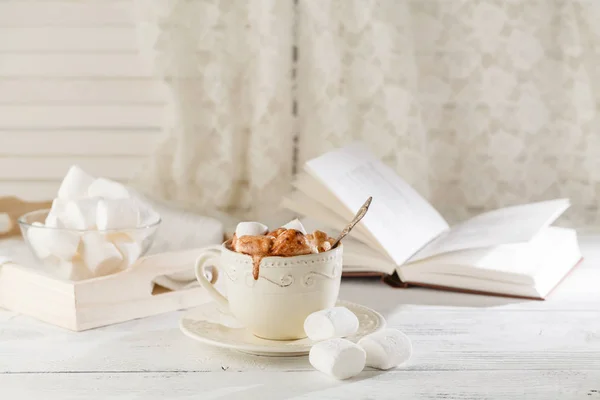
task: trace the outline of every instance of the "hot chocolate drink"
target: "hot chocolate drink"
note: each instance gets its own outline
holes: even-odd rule
[[[306,234],[304,229],[299,221],[295,220],[285,226],[269,232],[264,225],[257,223],[241,222],[232,239],[227,245],[229,249],[239,253],[250,255],[253,260],[253,277],[256,281],[259,276],[260,263],[263,257],[275,256],[288,257],[301,255],[321,253],[330,250],[334,239],[330,237],[324,232],[317,230],[310,234]],[[286,226],[293,226],[294,228],[286,228]]]

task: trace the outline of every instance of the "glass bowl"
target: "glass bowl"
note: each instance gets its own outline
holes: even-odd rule
[[[156,212],[142,217],[143,223],[131,228],[106,230],[81,230],[58,227],[45,226],[44,222],[50,210],[46,209],[29,212],[20,217],[18,221],[22,235],[29,248],[37,260],[52,274],[63,279],[80,280],[111,274],[126,269],[148,252],[154,240],[156,232],[161,221],[160,217]]]

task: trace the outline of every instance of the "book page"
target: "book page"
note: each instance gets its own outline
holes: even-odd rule
[[[315,218],[323,222],[330,220],[329,216],[339,216],[343,222],[329,227],[341,230],[345,224],[353,218],[355,213],[351,211],[319,180],[306,172],[300,173],[292,184],[298,190],[285,197],[282,205],[301,214]],[[385,254],[385,250],[363,224],[358,224],[351,232],[349,236],[360,240],[371,247]],[[303,194],[303,198],[310,198],[306,206],[299,201],[305,201],[296,197],[298,192]],[[311,204],[319,205],[319,210],[315,207],[311,207]],[[302,212],[298,210],[304,210],[307,212]],[[322,214],[317,217],[317,213]],[[326,213],[326,217],[322,216]]]
[[[351,234],[343,239],[343,244],[344,248],[343,255],[343,272],[372,272],[389,274],[393,274],[397,267],[396,263],[381,249],[379,244],[374,246],[357,237],[352,237],[354,229]],[[339,225],[331,229],[324,228],[324,223],[319,219],[304,217],[299,220],[308,232],[312,232],[316,230],[321,230],[328,231],[329,235],[336,238],[340,232]]]
[[[554,200],[509,207],[481,214],[455,226],[431,242],[414,256],[411,261],[419,260],[440,254],[459,250],[489,247],[507,244],[529,242],[541,231],[555,221],[570,205],[569,199]]]
[[[543,298],[548,294],[581,259],[576,232],[571,229],[550,227],[544,229],[529,242],[503,245],[485,248],[470,249],[441,254],[430,258],[406,264],[398,268],[399,274],[404,281],[426,284],[435,284],[439,286]]]
[[[448,224],[431,205],[392,170],[368,152],[363,144],[357,143],[347,147],[331,152],[307,162],[305,167],[306,171],[325,185],[343,204],[353,215],[370,195],[373,199],[369,211],[361,222],[386,251],[396,264],[401,265],[421,248],[448,228]]]
[[[397,267],[396,263],[388,256],[377,251],[359,241],[347,238],[344,240],[343,269],[344,272],[349,270],[365,272],[376,272],[388,274],[388,275],[393,274]]]

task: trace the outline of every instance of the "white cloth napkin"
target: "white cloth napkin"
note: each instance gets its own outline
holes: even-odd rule
[[[150,207],[160,215],[162,220],[149,253],[154,254],[162,252],[184,250],[203,247],[215,244],[219,245],[223,242],[224,236],[224,228],[222,223],[216,219],[188,212],[171,207],[165,204],[151,199],[136,192],[133,192],[135,197]]]
[[[172,208],[165,204],[150,199],[136,192],[136,197],[149,206],[161,216],[161,222],[149,254],[155,254],[168,251],[174,251],[205,247],[211,245],[219,245],[223,242],[224,234],[223,224],[215,219]],[[170,290],[181,290],[198,285],[192,265],[190,265],[190,269],[186,272],[165,276],[157,277],[153,282]]]

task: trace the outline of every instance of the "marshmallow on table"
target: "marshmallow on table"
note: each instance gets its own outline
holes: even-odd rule
[[[361,339],[358,343],[365,351],[367,355],[366,365],[374,368],[386,370],[401,364],[409,360],[412,353],[412,347],[410,339],[403,333],[396,329],[386,329],[369,335]]]
[[[67,202],[62,213],[57,216],[57,220],[63,224],[65,228],[81,230],[86,230],[93,229],[96,225],[96,216],[99,199],[97,198],[85,198],[87,199],[72,200]]]
[[[87,195],[91,197],[100,197],[108,199],[124,199],[132,197],[129,189],[124,185],[118,182],[109,179],[103,178],[97,178],[92,182],[87,190]]]
[[[134,200],[128,199],[101,199],[98,203],[96,214],[96,225],[99,230],[128,229],[137,227],[139,223],[139,209],[137,204]]]
[[[282,226],[282,228],[289,229],[293,229],[300,232],[306,236],[307,232],[302,224],[297,218],[293,220]]]
[[[82,236],[83,248],[83,260],[88,270],[95,276],[100,276],[109,274],[116,271],[120,267],[123,257],[121,253],[114,244],[109,241],[101,234],[97,232],[88,232]]]
[[[46,227],[42,224],[38,222],[34,222],[31,227],[28,228],[27,233],[28,240],[34,252],[40,259],[44,259],[50,256],[54,256],[62,260],[71,260],[77,252],[80,240],[79,234]]]
[[[267,226],[261,223],[252,221],[247,222],[242,222],[238,223],[235,233],[238,238],[242,236],[254,236],[266,234],[268,230]]]
[[[94,180],[94,177],[88,174],[77,165],[73,165],[68,171],[60,186],[58,193],[58,198],[63,199],[78,199],[87,197],[88,193],[88,189]]]
[[[345,307],[335,307],[315,312],[309,315],[304,322],[304,331],[311,340],[323,340],[333,338],[349,336],[353,334],[358,330],[359,324],[358,319],[354,313]]]
[[[337,379],[347,379],[356,375],[364,369],[366,357],[365,351],[359,346],[350,341],[340,338],[336,338],[317,343],[313,346],[309,353],[309,361],[314,368]]]

